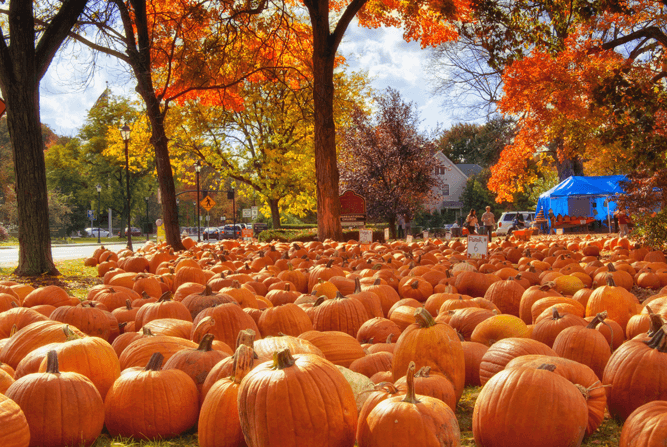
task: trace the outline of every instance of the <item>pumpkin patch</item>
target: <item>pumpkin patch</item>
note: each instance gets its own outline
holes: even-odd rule
[[[552,236],[521,241],[510,238],[489,245],[489,258],[479,261],[465,258],[465,241],[392,242],[361,247],[357,242],[258,243],[248,242],[193,244],[183,253],[150,241],[134,253],[101,251],[95,257],[116,260],[110,269],[91,268],[101,284],[86,289],[84,302],[58,286],[14,288],[22,294],[0,293],[0,438],[15,432],[17,445],[65,445],[72,436],[91,446],[105,425],[109,435],[148,440],[181,437],[197,424],[199,446],[263,446],[278,438],[295,445],[352,446],[430,446],[435,438],[448,445],[507,446],[579,445],[594,437],[610,418],[626,420],[628,434],[657,429],[641,421],[639,414],[659,420],[666,411],[654,402],[667,397],[658,375],[667,365],[667,295],[658,288],[667,266],[654,252],[629,245],[625,252],[603,248],[609,240]],[[68,408],[73,422],[56,436],[48,431],[20,391],[45,378],[58,376],[62,387],[83,387],[76,405]],[[498,412],[506,414],[502,425],[493,419]],[[87,408],[85,418],[75,412]]]

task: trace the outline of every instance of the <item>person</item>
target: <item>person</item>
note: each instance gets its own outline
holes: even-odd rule
[[[467,229],[468,229],[468,234],[475,234],[475,228],[478,222],[477,216],[476,215],[476,211],[472,208],[467,216],[465,221]]]
[[[401,240],[404,236],[403,229],[405,223],[404,219],[402,215],[399,215],[397,219],[398,229],[398,233],[397,237]]]
[[[486,230],[488,237],[488,241],[491,242],[492,240],[492,232],[494,228],[495,222],[495,217],[491,210],[490,206],[486,206],[486,212],[482,215],[481,219],[484,226]]]
[[[619,237],[628,236],[628,230],[629,218],[625,208],[621,208],[616,212],[616,216],[618,220],[619,232]]]
[[[525,222],[522,214],[521,213],[517,213],[513,222],[513,226],[512,229],[513,231],[523,229],[525,228]]]

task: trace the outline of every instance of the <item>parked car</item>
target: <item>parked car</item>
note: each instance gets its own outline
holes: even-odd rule
[[[202,236],[205,240],[209,240],[214,239],[218,240],[220,235],[219,228],[215,227],[208,227],[203,229]]]
[[[141,230],[142,229],[140,229],[136,227],[131,227],[131,235],[134,236],[140,236],[143,234]],[[125,230],[125,234],[129,233],[128,232],[128,228],[126,226]],[[118,235],[120,236],[120,231]]]
[[[99,232],[99,236],[102,237],[109,237],[109,231],[96,227],[91,227],[93,228],[85,228],[84,232],[86,237],[97,237],[98,235],[98,230]]]
[[[234,224],[230,225],[225,225],[224,230],[224,237],[228,239],[241,237],[241,234],[242,228],[240,224],[232,225]]]
[[[523,228],[527,228],[530,227],[534,219],[534,211],[512,211],[510,212],[504,212],[501,216],[497,223],[497,227],[496,234],[501,235],[511,234],[514,230],[519,229],[515,223],[515,221],[519,215],[524,222]]]

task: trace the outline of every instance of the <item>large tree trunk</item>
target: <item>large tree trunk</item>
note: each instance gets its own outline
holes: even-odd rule
[[[335,135],[335,126],[333,113],[334,85],[333,79],[335,51],[330,48],[329,40],[324,36],[320,36],[317,29],[314,29],[313,65],[314,69],[314,137],[318,211],[317,215],[319,240],[329,239],[342,240],[342,229],[340,220],[339,177],[337,162]],[[323,31],[329,32],[328,27]]]
[[[583,176],[584,174],[583,161],[577,156],[574,158],[565,158],[561,160],[559,154],[561,153],[564,142],[562,137],[558,137],[550,144],[550,149],[554,154],[554,159],[557,170],[559,181],[562,181],[572,176]]]
[[[47,187],[39,111],[38,81],[28,73],[23,73],[22,83],[14,83],[4,87],[3,92],[7,107],[7,123],[12,142],[18,211],[19,239],[19,264],[14,274],[21,276],[36,276],[41,274],[58,275],[59,273],[53,262],[51,251],[51,241],[49,227]]]
[[[278,204],[279,203],[279,199],[269,199],[269,204],[271,212],[273,229],[279,229],[281,228],[280,217],[280,212]]]

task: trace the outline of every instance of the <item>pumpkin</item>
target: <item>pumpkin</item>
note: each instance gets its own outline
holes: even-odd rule
[[[99,393],[91,381],[83,375],[73,372],[60,372],[58,366],[58,358],[55,351],[48,351],[46,372],[30,374],[19,379],[7,389],[6,396],[14,401],[22,410],[28,423],[30,434],[30,446],[51,447],[60,447],[66,445],[92,445],[101,433],[104,423],[104,405]]]
[[[192,332],[193,322],[171,318],[161,318],[159,319],[153,320],[143,325],[142,329],[148,329],[153,335],[167,335],[187,339],[189,340]]]
[[[365,321],[358,331],[356,338],[361,343],[378,343],[386,340],[389,335],[393,334],[397,339],[401,332],[400,328],[392,321],[382,317],[376,317]]]
[[[21,307],[17,307],[0,313],[0,339],[10,337],[13,329],[15,332],[32,323],[40,321],[46,321],[49,319],[42,314],[32,309]]]
[[[526,324],[531,324],[533,320],[531,310],[534,303],[543,298],[550,296],[562,296],[556,290],[552,289],[553,283],[547,283],[543,285],[534,285],[525,290],[521,297],[520,305],[519,316]]]
[[[216,364],[231,355],[218,350],[214,350],[212,346],[214,337],[212,334],[206,334],[202,339],[197,348],[185,349],[179,351],[172,355],[164,365],[162,370],[177,369],[183,371],[191,378],[197,387],[198,393],[200,393],[204,382],[209,372]]]
[[[512,315],[500,314],[502,315],[495,315],[484,320],[478,323],[470,336],[470,340],[476,342],[491,346],[498,341],[509,338],[526,338],[530,336],[531,331],[521,319]]]
[[[485,293],[484,298],[490,301],[498,307],[502,313],[513,315],[519,318],[520,312],[520,307],[522,296],[525,292],[525,289],[517,281],[511,280],[502,280],[492,283]]]
[[[495,375],[504,369],[507,364],[513,359],[525,355],[540,355],[557,356],[557,354],[548,346],[538,341],[527,338],[508,338],[499,341],[491,346],[483,356],[480,365],[479,375],[481,384],[484,385]]]
[[[468,341],[461,342],[464,353],[465,365],[465,386],[481,386],[480,373],[480,366],[483,356],[489,350],[488,346],[480,343]]]
[[[456,392],[457,402],[462,394],[465,381],[465,367],[463,350],[457,334],[449,325],[436,323],[432,316],[423,308],[415,309],[416,322],[405,329],[397,341],[394,351],[393,365],[392,370],[395,377],[399,378],[405,375],[411,361],[415,361],[419,368],[429,366],[432,372],[442,374],[451,381]]]
[[[238,392],[239,415],[246,443],[255,447],[267,447],[275,444],[276,439],[285,445],[307,445],[325,447],[351,447],[354,443],[357,421],[357,409],[354,395],[347,381],[334,365],[319,356],[305,354],[292,357],[288,349],[275,354],[273,361],[261,364],[248,373],[241,383]],[[273,422],[280,419],[279,425]],[[309,423],[303,424],[306,419]]]
[[[359,447],[401,447],[405,446],[434,447],[446,445],[460,445],[460,431],[454,411],[441,400],[428,396],[416,395],[414,375],[415,365],[411,362],[407,371],[405,396],[391,397],[377,404],[365,419],[360,419],[359,423],[357,443]]]
[[[71,304],[70,298],[65,290],[55,285],[41,287],[32,291],[23,299],[23,307],[32,307],[37,305],[48,304],[55,307],[68,306]]]
[[[52,320],[61,322],[75,327],[87,335],[98,337],[107,341],[110,334],[110,328],[108,319],[103,311],[94,307],[94,304],[83,304],[76,306],[62,306],[54,310],[50,317]]]
[[[393,354],[385,351],[369,354],[368,354],[352,362],[348,368],[352,371],[361,374],[369,378],[378,372],[384,371],[388,371],[392,369],[392,364]]]
[[[310,319],[304,310],[297,305],[292,303],[285,304],[265,309],[259,318],[257,325],[263,337],[282,334],[294,336],[296,337],[305,332],[313,330],[313,325]]]
[[[309,331],[300,335],[299,338],[309,342],[321,351],[323,356],[328,360],[334,364],[349,368],[352,363],[356,360],[362,358],[365,354],[358,341],[348,334],[338,331],[328,331],[324,332],[316,331]]]
[[[557,337],[559,333],[568,328],[574,326],[584,327],[587,323],[584,318],[573,314],[560,314],[555,306],[552,310],[552,314],[551,318],[545,318],[539,321],[534,325],[531,337],[534,339],[543,343],[552,348]]]
[[[234,355],[232,377],[221,379],[214,383],[203,400],[198,423],[198,441],[200,447],[237,447],[246,445],[240,423],[237,400],[239,386],[242,380],[253,367],[255,354],[251,348],[245,345],[240,345]]]
[[[133,437],[147,439],[162,439],[177,436],[193,427],[198,417],[199,404],[197,388],[191,378],[184,372],[177,369],[160,370],[164,358],[160,352],[154,352],[143,370],[126,372],[117,380],[109,391],[105,400],[105,425],[111,436]],[[151,396],[151,399],[143,399],[139,407],[136,403],[136,396]]]
[[[496,312],[486,309],[471,307],[456,310],[449,321],[449,325],[453,328],[460,334],[463,336],[464,340],[469,341],[476,326],[483,321],[496,315]]]
[[[588,366],[593,370],[598,377],[602,377],[606,365],[611,355],[611,350],[609,344],[603,335],[595,329],[599,323],[604,322],[605,314],[601,313],[585,327],[577,325],[563,330],[555,339],[553,346],[554,351],[561,357],[575,361]]]
[[[554,373],[563,377],[572,383],[579,389],[586,400],[588,411],[588,423],[586,431],[588,435],[594,433],[604,418],[607,400],[606,397],[605,387],[601,383],[597,375],[587,366],[572,360],[557,357],[541,355],[524,355],[514,359],[507,364],[505,369],[509,369],[520,366],[525,367],[538,368],[545,363],[554,365]]]
[[[60,371],[75,372],[81,374],[89,379],[97,389],[103,401],[109,389],[120,375],[120,365],[117,355],[109,343],[97,337],[83,337],[73,332],[69,327],[65,326],[63,330],[68,338],[53,349],[58,357]],[[46,372],[48,358],[44,358],[38,368],[38,372]]]
[[[630,414],[623,425],[619,443],[619,447],[658,447],[663,446],[667,437],[667,402],[658,400],[647,403],[639,407]]]
[[[438,399],[447,404],[453,412],[456,408],[456,397],[454,388],[450,381],[440,374],[430,374],[430,367],[423,367],[414,374],[414,392],[420,395],[432,397]],[[407,375],[397,380],[394,383],[400,392],[407,393]]]
[[[210,333],[214,335],[215,339],[223,342],[230,346],[235,346],[237,336],[240,331],[246,329],[250,329],[259,334],[259,329],[251,316],[244,312],[238,304],[227,303],[207,308],[198,314],[193,323],[191,338],[197,343],[202,339],[196,336],[200,323],[209,316],[215,322],[212,324],[208,324],[206,330],[200,334],[206,333]]]
[[[14,401],[0,393],[0,441],[4,447],[28,447],[30,443],[30,432],[26,418],[22,410]]]
[[[360,301],[346,297],[339,292],[335,298],[331,300],[326,300],[314,308],[313,319],[313,328],[318,331],[337,331],[344,332],[356,338],[357,333],[360,328],[369,318],[364,306]]]
[[[119,358],[121,371],[131,367],[139,367],[147,364],[151,357],[155,352],[159,352],[163,355],[163,359],[168,359],[180,350],[191,348],[196,348],[197,344],[191,341],[176,337],[161,335],[154,336],[140,337],[131,342],[123,351]]]
[[[644,404],[654,400],[667,400],[667,387],[663,378],[663,372],[667,365],[667,325],[663,325],[648,341],[630,340],[622,344],[611,356],[604,370],[602,381],[604,385],[612,385],[607,389],[608,399],[608,408],[611,415],[621,420],[625,420],[632,412]]]
[[[192,321],[192,317],[189,310],[181,302],[173,301],[171,292],[166,292],[160,297],[156,303],[149,303],[141,307],[137,313],[135,319],[135,330],[139,330],[145,324],[153,320],[165,318],[172,318],[187,321]]]
[[[473,434],[476,445],[480,447],[556,447],[580,445],[585,434],[588,420],[588,412],[585,399],[577,388],[566,379],[550,371],[553,365],[545,365],[543,369],[516,367],[499,372],[483,387],[475,403],[473,414]],[[502,421],[497,418],[502,413]]]
[[[67,336],[63,331],[64,323],[50,321],[40,321],[27,325],[16,333],[5,345],[0,352],[0,361],[8,364],[12,367],[16,369],[20,361],[27,355],[34,350],[48,344],[62,342],[66,340]],[[71,328],[71,330],[81,336],[85,335],[76,328]]]

